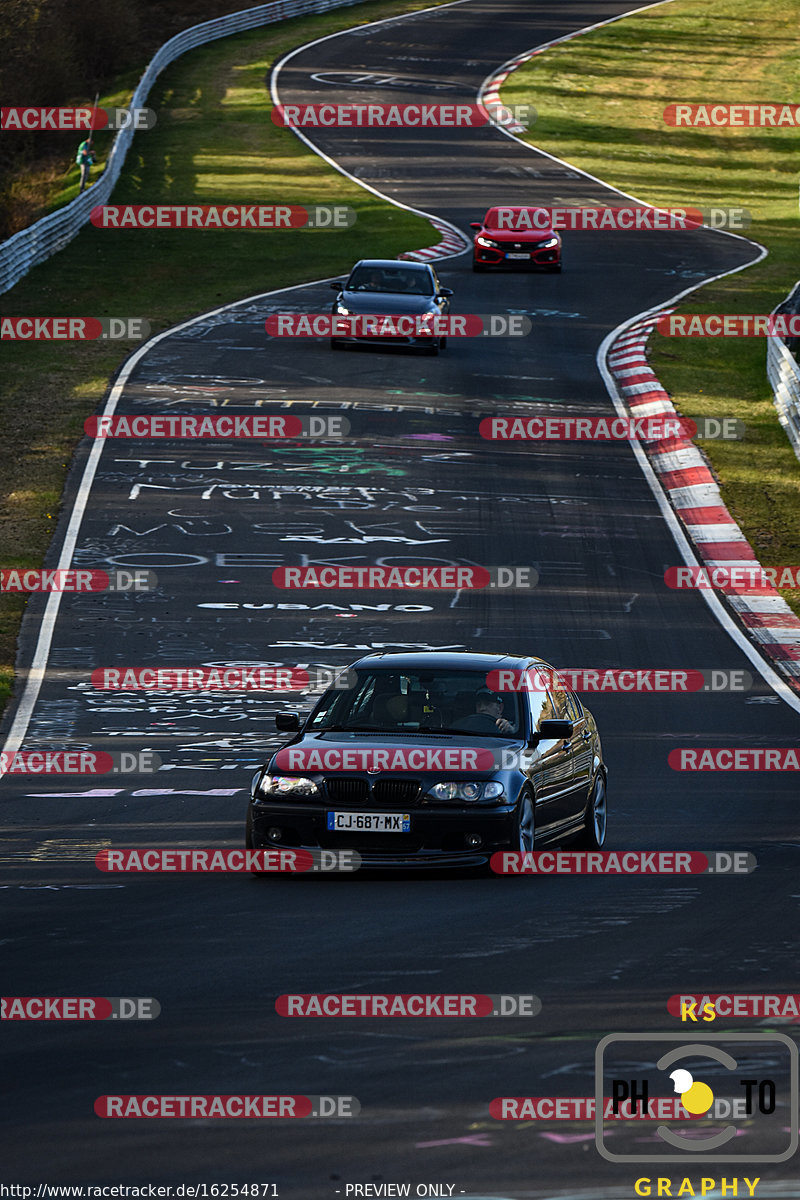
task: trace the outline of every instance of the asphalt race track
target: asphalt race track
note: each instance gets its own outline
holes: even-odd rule
[[[278,310],[327,311],[332,294],[326,281],[286,291],[254,298],[176,329],[139,358],[116,405],[120,413],[280,413],[346,416],[352,431],[341,444],[106,441],[89,494],[79,492],[91,443],[82,444],[69,478],[68,497],[85,503],[72,565],[155,569],[160,588],[149,595],[62,596],[25,747],[155,750],[167,768],[157,774],[62,782],[2,779],[3,976],[6,995],[156,996],[163,1011],[154,1023],[17,1023],[6,1057],[4,1174],[21,1183],[273,1181],[288,1200],[332,1200],[350,1182],[454,1182],[454,1195],[524,1198],[596,1189],[628,1197],[635,1176],[663,1171],[603,1161],[593,1148],[592,1129],[492,1121],[487,1104],[495,1096],[593,1095],[594,1046],[608,1032],[681,1029],[665,1005],[674,992],[791,992],[796,978],[796,787],[789,773],[672,772],[666,758],[674,747],[796,745],[800,716],[777,697],[696,593],[667,590],[662,573],[682,560],[628,443],[494,443],[478,437],[479,420],[489,415],[613,415],[595,355],[610,330],[693,284],[755,260],[754,243],[708,231],[564,233],[564,274],[472,275],[469,253],[436,264],[457,313],[527,313],[534,329],[526,339],[453,339],[437,358],[383,348],[331,353],[327,341],[265,338],[264,318]],[[598,720],[609,770],[609,849],[746,850],[757,855],[756,873],[728,878],[496,878],[443,872],[304,879],[190,875],[110,876],[96,870],[93,856],[107,846],[241,846],[251,770],[280,742],[272,718],[287,702],[266,696],[100,692],[88,683],[94,668],[228,664],[343,666],[372,648],[533,652],[558,665],[749,670],[754,684],[747,693],[584,697]],[[283,103],[352,99],[352,74],[412,76],[412,88],[358,86],[358,99],[472,100],[489,72],[520,51],[625,11],[628,4],[590,1],[468,0],[324,40],[291,57],[278,78]],[[490,128],[458,131],[324,130],[313,142],[362,183],[464,230],[492,204],[615,204],[619,194]],[[284,564],[530,565],[540,577],[533,592],[291,594],[272,586],[271,570]],[[544,1007],[534,1020],[288,1020],[273,1012],[279,993],[352,992],[536,993]],[[361,1116],[315,1122],[99,1121],[91,1106],[103,1094],[355,1094]],[[46,599],[32,596],[23,629],[22,658],[32,662]],[[764,1183],[788,1180],[788,1164],[759,1165]],[[67,504],[53,546],[54,563],[73,507]]]

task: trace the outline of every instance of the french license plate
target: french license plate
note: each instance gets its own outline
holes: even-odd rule
[[[529,260],[531,256],[530,253],[520,253],[515,252],[511,253],[507,253],[505,258],[512,260]]]
[[[327,813],[327,830],[352,832],[350,831],[392,833],[410,833],[410,815],[397,813],[381,813],[347,812],[336,811]]]

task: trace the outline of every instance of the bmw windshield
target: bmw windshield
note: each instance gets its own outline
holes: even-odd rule
[[[486,736],[522,736],[523,720],[518,696],[514,693],[497,694],[486,687],[486,671],[420,672],[358,672],[355,684],[346,691],[331,690],[323,697],[308,724],[307,731],[372,732],[384,734],[447,733]]]

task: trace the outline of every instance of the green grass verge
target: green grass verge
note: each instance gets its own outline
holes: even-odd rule
[[[159,114],[155,129],[137,135],[110,203],[330,203],[351,205],[359,215],[355,227],[338,232],[105,231],[87,225],[66,249],[32,271],[0,299],[0,316],[133,316],[149,320],[153,334],[211,308],[280,286],[343,273],[368,249],[371,256],[392,258],[402,251],[430,245],[437,238],[428,221],[393,207],[333,170],[289,132],[272,124],[265,80],[273,63],[290,49],[325,34],[392,15],[432,6],[432,0],[382,0],[236,35],[189,52],[161,74],[146,103]],[[83,422],[101,400],[111,376],[133,347],[131,343],[5,343],[0,480],[0,565],[39,567],[49,544],[71,455],[83,432]],[[17,635],[26,598],[7,594],[0,597],[0,710],[11,692]],[[128,102],[133,80],[126,79],[100,100],[101,106]],[[77,194],[77,169],[64,189],[52,197],[53,208]]]
[[[768,248],[769,256],[759,264],[703,288],[679,305],[679,312],[768,313],[789,293],[800,274],[798,251],[798,130],[792,127],[753,129],[674,128],[665,124],[662,111],[670,103],[794,103],[800,95],[800,4],[795,0],[776,7],[771,0],[678,0],[549,49],[511,75],[501,94],[505,104],[533,103],[540,115],[527,140],[624,191],[659,206],[744,207],[752,214],[752,225],[745,233]],[[700,442],[720,482],[724,500],[764,565],[800,564],[800,465],[777,418],[765,370],[765,340],[726,338],[670,339],[654,333],[648,346],[652,365],[680,412],[690,417],[729,415],[745,421],[748,436],[741,442]],[[800,591],[784,591],[785,600],[800,614]],[[692,281],[676,281],[676,293]]]

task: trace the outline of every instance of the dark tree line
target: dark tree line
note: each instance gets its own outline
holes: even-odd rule
[[[133,0],[1,0],[0,5],[0,102],[4,106],[26,106],[90,104],[95,94],[121,70],[132,65],[139,56],[140,3]],[[75,137],[67,133],[6,132],[0,136],[0,170],[4,182],[0,191],[0,239],[9,236],[17,223],[8,192],[9,179],[33,162],[63,158],[65,172],[78,147]]]
[[[143,68],[161,43],[185,27],[223,14],[253,6],[248,0],[0,0],[0,104],[4,107],[78,105],[87,106],[123,72]],[[12,182],[29,170],[55,163],[66,172],[73,161],[81,137],[67,132],[7,132],[0,134],[0,241],[39,216],[46,196],[39,197],[39,212],[34,199],[22,204],[12,201]]]

